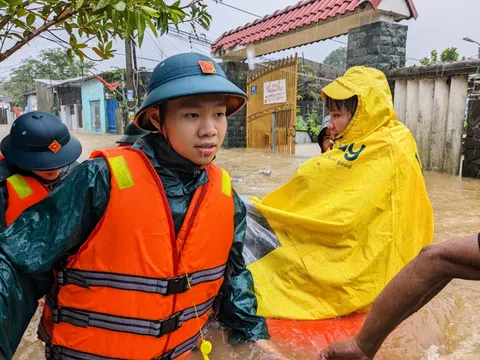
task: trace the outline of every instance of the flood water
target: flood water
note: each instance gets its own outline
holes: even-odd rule
[[[454,281],[438,296],[423,309],[403,323],[387,340],[378,355],[378,359],[391,360],[420,359],[425,360],[441,359],[446,360],[467,360],[480,359],[480,282]],[[428,173],[425,176],[428,190],[435,212],[435,243],[475,233],[480,231],[480,180],[467,180],[447,175]],[[216,161],[230,171],[231,177],[243,179],[243,183],[233,184],[239,194],[261,196],[276,188],[289,178],[299,164],[316,152],[316,146],[307,145],[298,149],[299,157],[283,156],[260,151],[246,150],[231,150],[221,151]],[[244,345],[233,349],[227,342],[226,337],[214,323],[206,336],[215,344],[210,360],[217,360],[249,359],[250,360],[273,359],[275,358],[262,352],[254,345]],[[27,331],[14,359],[44,359],[42,343],[36,340],[36,323],[39,317],[39,312],[33,320]],[[313,349],[308,353],[298,353],[293,342],[275,344],[284,355],[292,359],[317,359],[319,349]],[[258,174],[259,169],[269,169],[273,171],[270,177]],[[203,359],[199,353],[192,353],[187,359]]]

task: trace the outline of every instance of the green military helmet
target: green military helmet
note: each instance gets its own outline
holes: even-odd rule
[[[71,164],[76,161],[82,152],[82,148],[81,144],[77,138],[70,134],[68,129],[57,116],[46,112],[34,111],[22,115],[16,119],[12,125],[10,132],[2,141],[0,146],[2,154],[8,162],[15,165],[24,170],[37,171],[45,171],[59,169]]]
[[[147,97],[136,114],[135,121],[138,127],[148,130],[157,131],[146,116],[146,110],[151,107],[162,103],[166,101],[189,96],[199,95],[218,94],[225,95],[227,100],[227,117],[232,115],[238,111],[246,104],[247,96],[241,89],[228,80],[223,70],[214,60],[207,56],[196,53],[183,53],[168,58],[157,65],[153,73],[149,84]]]

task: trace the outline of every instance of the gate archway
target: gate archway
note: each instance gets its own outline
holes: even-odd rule
[[[287,154],[295,154],[295,129],[296,121],[298,56],[294,56],[271,63],[261,70],[250,76],[247,80],[247,89],[249,97],[249,102],[247,106],[247,148],[271,149],[272,151]]]

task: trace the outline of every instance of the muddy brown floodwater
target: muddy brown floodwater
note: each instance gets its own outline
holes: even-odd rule
[[[417,359],[428,360],[440,359],[447,360],[459,360],[480,359],[480,282],[454,281],[423,309],[404,322],[386,341],[379,354],[378,359],[391,360]],[[427,173],[425,176],[428,190],[435,212],[435,243],[480,231],[480,180],[468,180],[446,175]],[[229,170],[232,177],[243,179],[243,183],[234,184],[238,194],[262,196],[278,187],[289,178],[299,164],[317,152],[317,146],[307,145],[298,147],[299,157],[283,156],[260,151],[246,150],[224,150],[219,153],[217,162]],[[225,334],[214,324],[207,334],[215,345],[210,360],[221,360],[248,359],[253,360],[274,359],[263,353],[254,345],[244,345],[234,349],[227,343]],[[36,339],[36,323],[40,317],[38,312],[26,332],[14,360],[43,359],[43,344]],[[288,357],[295,359],[315,359],[319,349],[314,349],[308,354],[298,354],[293,343],[274,344]],[[268,176],[257,174],[260,169],[272,169],[272,175]],[[187,358],[193,360],[202,358],[200,354],[194,353]]]

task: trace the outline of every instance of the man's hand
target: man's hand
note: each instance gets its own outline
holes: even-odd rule
[[[366,355],[360,348],[357,343],[355,339],[351,340],[333,343],[326,348],[321,351],[320,355],[319,360],[372,360],[373,358]]]

